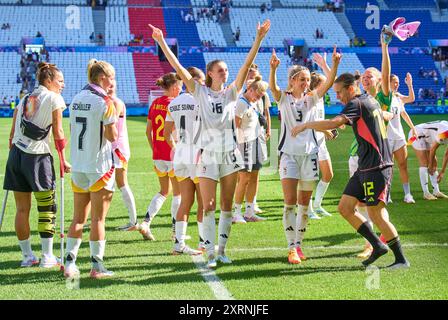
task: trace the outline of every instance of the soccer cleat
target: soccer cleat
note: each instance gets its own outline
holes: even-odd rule
[[[41,259],[39,267],[44,268],[51,268],[55,267],[60,266],[61,260],[55,256],[54,255],[48,256],[44,254]]]
[[[318,220],[323,219],[317,215],[314,211],[310,210],[308,213],[308,217],[309,219]]]
[[[175,248],[172,253],[174,255],[180,255],[184,254],[192,256],[197,255],[201,255],[202,253],[202,251],[193,249],[186,245],[182,248]]]
[[[297,253],[296,248],[293,248],[289,250],[288,255],[288,262],[291,264],[300,264],[301,262],[301,260]]]
[[[117,227],[116,230],[125,231],[132,231],[139,230],[139,226],[138,223],[134,224],[130,223],[127,224],[122,226]]]
[[[244,219],[247,222],[258,222],[267,220],[267,218],[261,217],[255,214],[251,216],[246,216],[245,214]]]
[[[217,262],[214,256],[212,255],[208,257],[207,267],[211,269],[217,267]]]
[[[304,261],[307,260],[306,256],[304,255],[300,246],[298,246],[295,248],[298,255],[300,259],[300,260]]]
[[[114,272],[107,270],[102,263],[94,263],[90,272],[90,277],[95,279],[99,279],[103,278],[112,277],[114,274]]]
[[[372,254],[373,249],[370,243],[366,243],[366,244],[363,251],[357,255],[357,258],[366,259]]]
[[[259,214],[263,213],[262,209],[259,207],[257,203],[255,203],[254,206],[254,212],[258,214]]]
[[[438,198],[446,198],[444,199],[448,198],[448,196],[443,193],[439,191],[440,192],[434,192],[433,195]]]
[[[412,195],[410,194],[406,194],[404,198],[404,202],[410,204],[414,204],[415,202],[415,201]]]
[[[144,222],[139,225],[139,231],[142,235],[144,239],[144,240],[148,240],[153,241],[155,240],[155,238],[151,232],[149,226],[150,225],[146,222]]]
[[[437,200],[437,197],[433,195],[430,193],[425,193],[423,196],[424,199],[427,200]]]
[[[237,213],[233,215],[232,219],[232,223],[235,224],[246,224],[246,220],[244,218],[241,214],[237,214]]]
[[[410,264],[407,260],[404,262],[396,262],[386,267],[389,270],[393,270],[406,269],[410,268]]]
[[[227,255],[221,254],[223,255],[218,255],[216,259],[218,261],[224,264],[230,264],[232,263],[231,259],[226,256]]]
[[[31,267],[35,265],[39,264],[39,259],[32,254],[32,255],[24,257],[22,261],[21,262],[20,266],[23,267]]]
[[[200,241],[198,245],[198,249],[196,249],[202,251],[200,252],[205,252],[206,250],[204,242]]]
[[[374,262],[379,258],[384,255],[388,252],[388,250],[387,246],[383,246],[375,250],[373,250],[371,255],[366,260],[362,261],[362,264],[366,267]]]
[[[330,217],[333,215],[331,214],[321,207],[316,207],[318,208],[313,208],[314,212],[317,214],[319,214],[323,216]]]
[[[79,276],[80,272],[78,268],[73,261],[67,261],[64,268],[64,277],[69,278],[73,278],[77,276]]]

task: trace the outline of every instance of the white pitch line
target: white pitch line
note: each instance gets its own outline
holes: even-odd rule
[[[236,300],[232,295],[226,288],[220,279],[213,270],[207,268],[205,260],[202,255],[192,256],[192,259],[207,284],[211,289],[217,300]]]

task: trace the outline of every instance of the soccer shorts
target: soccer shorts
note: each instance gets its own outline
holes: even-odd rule
[[[416,150],[423,151],[432,149],[431,148],[431,144],[425,136],[419,134],[421,133],[417,132],[418,136],[418,140],[417,138],[412,144],[412,147]],[[412,135],[412,131],[410,131],[408,135],[408,140],[411,139]]]
[[[218,181],[221,178],[239,171],[244,168],[244,163],[240,152],[237,147],[234,151],[226,152],[222,153],[214,152],[206,150],[202,150],[196,172],[197,177],[208,178]]]
[[[319,161],[324,161],[332,159],[330,157],[330,156],[329,152],[327,148],[325,140],[319,145],[318,158]]]
[[[407,144],[405,139],[400,139],[390,140],[388,139],[389,144],[390,148],[393,153],[400,149]]]
[[[113,155],[113,162],[116,169],[122,169],[127,170],[129,158],[130,157],[125,156],[118,148],[114,150]]]
[[[153,160],[154,165],[154,169],[158,177],[164,177],[168,175],[170,177],[174,177],[174,174],[173,165],[172,161],[158,160]]]
[[[72,172],[71,177],[71,183],[73,192],[82,193],[95,192],[99,191],[104,188],[106,190],[114,192],[115,176],[115,169],[112,165],[112,168],[108,172],[104,174],[98,173],[92,173]]]
[[[178,144],[175,150],[173,161],[173,167],[175,176],[178,181],[182,181],[188,178],[192,180],[196,183],[198,183],[198,180],[196,176],[196,169],[200,154],[200,150],[193,145],[184,145]]]
[[[244,166],[243,171],[252,172],[250,171],[260,170],[262,167],[262,163],[267,159],[267,155],[265,153],[263,143],[258,137],[254,140],[250,141],[239,144],[238,147],[239,150],[242,155],[244,162]]]
[[[296,179],[304,181],[314,181],[319,180],[318,154],[302,155],[300,156],[283,153],[281,155],[279,171],[280,179],[284,179],[288,178],[292,179]]]
[[[357,198],[360,202],[364,202],[368,206],[375,206],[379,204],[379,202],[383,202],[387,205],[390,193],[390,187],[393,167],[387,167],[380,170],[376,170],[364,172],[356,171],[347,184],[343,194]]]

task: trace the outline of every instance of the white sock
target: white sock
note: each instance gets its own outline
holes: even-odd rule
[[[410,184],[408,183],[403,183],[403,188],[405,195],[411,194],[410,189]]]
[[[307,212],[308,210],[308,206],[298,205],[298,213],[296,219],[296,244],[297,246],[301,246],[303,242],[304,234],[305,234],[308,222],[308,216]]]
[[[248,217],[253,217],[255,214],[254,207],[254,203],[247,203],[246,201],[246,205],[245,216]]]
[[[213,255],[214,255],[215,251],[215,246],[214,248],[216,231],[215,217],[215,213],[214,211],[210,211],[208,212],[204,212],[203,221],[203,222],[204,243],[206,250],[208,256]]]
[[[318,208],[321,207],[322,201],[329,186],[329,183],[320,180],[316,188],[314,200],[314,208]]]
[[[130,189],[129,185],[126,185],[121,188],[120,188],[125,206],[127,208],[130,221],[130,223],[135,225],[137,222],[137,215],[135,201],[134,196],[131,189]]]
[[[307,214],[309,214],[313,212],[312,207],[313,209],[313,201],[311,197],[310,196],[309,206],[308,204]]]
[[[203,226],[203,223],[198,221],[197,223],[198,227],[199,240],[200,242],[204,242]]]
[[[437,181],[438,176],[438,172],[436,171],[433,175],[429,175],[430,180],[433,187],[433,193],[437,193],[440,192],[439,185]]]
[[[235,214],[237,214],[241,215],[242,213],[242,204],[238,204],[236,203],[235,202],[234,207]]]
[[[429,193],[428,184],[428,168],[426,167],[419,167],[419,171],[420,181],[422,189],[425,194]]]
[[[296,206],[294,205],[284,205],[283,216],[283,224],[287,242],[288,244],[289,249],[294,248],[296,244],[296,235],[295,231],[296,219]]]
[[[106,240],[101,240],[97,241],[89,241],[90,249],[90,256],[98,263],[99,263],[103,262],[104,254],[105,250]]]
[[[147,211],[145,219],[149,224],[159,211],[163,205],[167,198],[159,193],[157,193],[153,198],[150,203],[147,209]]]
[[[356,207],[358,211],[367,221],[367,222],[370,226],[373,231],[373,223],[369,216],[367,211],[367,207],[365,206],[358,206]]]
[[[255,195],[253,202],[254,203],[254,207],[257,206],[257,195]]]
[[[178,247],[179,248],[183,248],[185,245],[185,240],[188,223],[185,221],[177,221],[175,225],[176,243],[176,244]]]
[[[224,254],[225,250],[225,247],[229,238],[231,229],[232,221],[232,212],[230,211],[221,211],[219,220],[218,229],[218,236],[219,234],[218,243],[218,254]]]
[[[42,255],[51,256],[53,256],[53,237],[49,238],[41,238]]]
[[[67,238],[66,255],[67,258],[70,255],[73,261],[77,261],[76,260],[78,253],[82,240],[81,238],[69,238],[71,237]]]
[[[33,255],[33,252],[31,246],[31,238],[27,238],[29,239],[19,241],[19,245],[21,249],[22,253],[22,255],[25,259],[25,257]]]
[[[181,196],[179,195],[177,196],[173,196],[172,202],[171,205],[171,216],[174,222],[176,219],[177,214],[181,201]]]

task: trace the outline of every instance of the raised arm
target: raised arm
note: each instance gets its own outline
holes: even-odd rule
[[[163,32],[159,29],[150,24],[147,25],[152,29],[152,35],[153,39],[157,42],[164,53],[171,66],[176,70],[176,72],[184,83],[190,92],[195,92],[195,83],[190,73],[181,65],[179,61],[171,50],[168,46],[163,36]]]
[[[382,35],[380,35],[381,40],[382,52],[382,67],[381,71],[382,75],[382,80],[381,87],[383,92],[386,97],[388,97],[390,92],[390,83],[391,67],[390,58],[388,50],[388,45],[384,40]]]
[[[317,89],[317,93],[320,98],[324,97],[326,93],[332,86],[336,77],[339,64],[341,60],[342,56],[342,54],[337,52],[336,50],[336,46],[335,44],[332,56],[332,67],[329,74],[328,73],[327,79],[324,84]]]
[[[280,63],[280,61],[277,56],[275,50],[276,49],[273,49],[272,54],[270,61],[270,67],[269,86],[271,91],[274,99],[275,99],[275,101],[279,102],[281,97],[281,91],[277,83],[277,80],[276,71]]]
[[[265,20],[261,26],[258,22],[256,37],[251,49],[248,54],[244,63],[240,69],[236,78],[234,82],[239,93],[241,91],[246,81],[247,75],[249,71],[250,66],[251,66],[255,59],[259,49],[262,41],[268,32],[271,24],[269,20]]]
[[[403,103],[405,104],[409,103],[413,103],[415,100],[415,95],[413,87],[413,81],[412,77],[410,73],[407,73],[406,75],[405,82],[408,87],[409,95],[407,96],[403,96],[403,95],[400,97]]]
[[[321,68],[327,78],[331,75],[330,74],[331,71],[326,61],[326,55],[327,57],[326,51],[323,55],[323,56],[318,53],[313,53],[312,58],[315,63]]]

